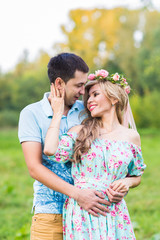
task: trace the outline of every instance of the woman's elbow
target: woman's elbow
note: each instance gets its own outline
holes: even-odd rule
[[[141,182],[141,176],[139,176],[138,182],[138,186]]]
[[[44,146],[44,150],[43,151],[45,155],[50,156],[54,155],[55,152],[53,148],[52,150],[45,147]]]

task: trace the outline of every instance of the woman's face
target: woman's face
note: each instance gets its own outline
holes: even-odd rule
[[[92,86],[89,91],[89,97],[87,103],[87,107],[90,112],[92,117],[101,117],[107,112],[109,112],[112,107],[112,103],[110,99],[107,98],[101,89],[99,85],[100,84],[96,84]]]

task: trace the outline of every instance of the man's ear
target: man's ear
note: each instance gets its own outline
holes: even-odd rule
[[[57,79],[56,77],[55,83],[55,87],[58,89],[60,89],[65,86],[65,83],[62,78],[58,77]]]

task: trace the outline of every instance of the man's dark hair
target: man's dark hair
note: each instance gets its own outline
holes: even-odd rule
[[[76,70],[80,71],[84,73],[88,73],[89,69],[87,65],[82,58],[72,53],[62,53],[50,59],[49,63],[48,64],[48,75],[50,82],[50,83],[54,83],[56,79],[56,78],[60,77],[65,83],[70,80],[70,79],[75,77],[75,74]]]

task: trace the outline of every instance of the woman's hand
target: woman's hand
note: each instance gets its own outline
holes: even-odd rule
[[[64,88],[62,87],[59,89],[55,87],[53,83],[51,85],[51,92],[49,98],[48,98],[50,102],[53,112],[53,116],[45,138],[44,153],[49,156],[54,155],[58,147],[59,141],[59,131],[61,119],[64,112]]]
[[[127,192],[128,192],[130,185],[130,181],[128,181],[128,178],[123,178],[125,179],[121,179],[117,180],[110,184],[110,188],[115,191],[118,192],[122,193]]]
[[[110,184],[108,189],[106,189],[106,193],[108,197],[110,202],[115,203],[116,203],[120,202],[127,193],[128,193],[129,189],[129,188],[133,188],[139,185],[141,181],[141,176],[132,176],[122,179],[116,180],[112,183]]]
[[[110,202],[115,203],[117,203],[121,201],[128,192],[129,188],[129,181],[125,179],[121,179],[117,180],[110,184],[109,188],[107,190],[106,188],[106,193],[108,197]]]
[[[51,85],[51,92],[49,98],[48,98],[50,102],[52,109],[54,113],[54,116],[60,116],[60,118],[63,114],[64,110],[64,95],[65,91],[63,87],[62,87],[59,89],[55,87],[53,83]]]

